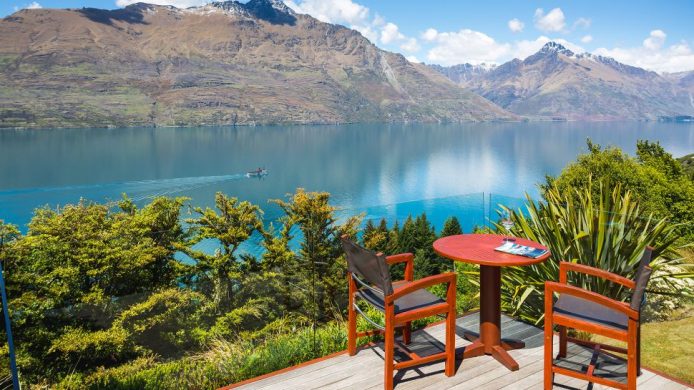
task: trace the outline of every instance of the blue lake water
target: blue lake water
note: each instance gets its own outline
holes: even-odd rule
[[[310,190],[331,192],[334,204],[346,214],[363,212],[370,218],[400,219],[425,211],[438,228],[449,215],[459,215],[465,228],[484,223],[490,204],[514,202],[525,193],[537,195],[536,185],[544,180],[545,175],[555,175],[581,152],[585,152],[587,137],[602,145],[616,145],[633,154],[637,139],[657,140],[676,157],[694,152],[694,124],[622,122],[585,123],[481,123],[434,125],[414,124],[363,124],[331,126],[86,129],[27,130],[0,130],[0,219],[19,225],[24,230],[35,206],[75,203],[81,198],[103,202],[118,199],[123,191],[141,203],[156,195],[188,196],[194,205],[212,205],[215,192],[220,191],[261,205],[270,220],[280,215],[277,208],[267,203],[268,199],[280,198],[300,187]],[[261,179],[245,177],[244,173],[258,167],[266,167],[270,175]]]

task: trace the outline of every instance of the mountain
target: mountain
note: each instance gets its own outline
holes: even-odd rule
[[[425,122],[512,119],[516,117],[483,98],[462,88],[424,65],[410,63],[403,56],[378,49],[358,32],[344,27],[321,22],[307,15],[296,14],[279,0],[252,0],[245,4],[234,1],[220,2],[185,9],[139,3],[120,9],[41,9],[23,10],[0,20],[0,127],[61,127],[295,123],[337,123],[367,121],[421,121]]]
[[[623,64],[611,58],[586,53],[578,54],[555,42],[549,42],[539,51],[523,60],[515,59],[459,83],[510,111],[526,117],[577,120],[604,120],[633,119],[648,120],[694,114],[694,98],[690,75],[682,75],[676,79],[660,75],[654,72]]]
[[[497,65],[483,63],[479,65],[474,65],[467,63],[445,67],[434,64],[427,65],[432,69],[445,76],[456,83],[462,84],[484,75],[495,68]]]

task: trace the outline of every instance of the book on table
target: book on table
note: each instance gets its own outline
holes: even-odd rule
[[[494,249],[497,251],[503,252],[511,254],[523,256],[531,258],[537,258],[549,252],[545,249],[535,248],[534,247],[517,244],[511,241],[507,241],[502,245]]]

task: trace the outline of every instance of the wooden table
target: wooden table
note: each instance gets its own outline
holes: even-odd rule
[[[434,251],[441,256],[450,259],[480,265],[480,336],[470,332],[465,332],[465,338],[474,342],[463,350],[463,358],[485,355],[490,355],[514,372],[520,368],[518,364],[506,351],[525,347],[524,343],[520,341],[501,339],[500,325],[501,311],[501,267],[508,266],[522,266],[544,262],[550,255],[550,252],[536,259],[496,251],[493,249],[503,244],[505,236],[488,234],[467,234],[444,237],[435,241],[433,245]],[[547,249],[538,243],[525,239],[515,238],[516,243],[543,249]]]

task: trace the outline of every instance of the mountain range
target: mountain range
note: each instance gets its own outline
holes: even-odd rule
[[[429,66],[464,87],[490,100],[503,108],[526,118],[545,118],[575,120],[612,120],[627,119],[654,120],[694,114],[694,71],[665,75],[620,63],[612,58],[585,53],[577,54],[558,43],[548,42],[536,53],[523,60],[516,59],[495,67],[465,64],[446,68],[433,65]]]
[[[653,119],[694,114],[694,72],[663,75],[619,63],[613,59],[587,54],[576,54],[552,41],[529,58],[496,65],[442,67],[409,62],[401,55],[379,49],[357,31],[294,12],[279,0],[252,0],[246,3],[227,1],[183,9],[140,3],[114,10],[90,9],[24,9],[0,20],[0,127],[69,127],[230,125],[377,122],[445,122],[538,119],[600,120],[619,119]]]
[[[340,123],[365,121],[430,122],[513,120],[517,117],[476,94],[462,88],[426,66],[409,62],[401,55],[379,49],[356,31],[295,13],[278,0],[252,0],[246,3],[230,1],[183,9],[139,3],[115,10],[84,9],[41,9],[23,10],[0,20],[0,127],[51,127],[209,125],[218,124]]]

